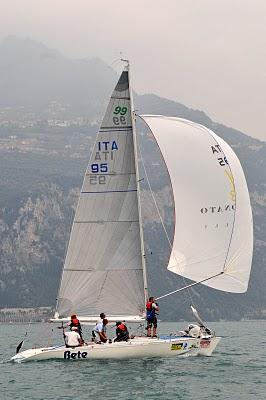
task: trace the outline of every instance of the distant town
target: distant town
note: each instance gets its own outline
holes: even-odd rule
[[[0,323],[17,323],[46,322],[52,317],[53,311],[52,307],[40,307],[36,308],[0,308]]]
[[[63,106],[56,102],[51,102],[56,111],[51,108],[44,110],[41,116],[30,110],[29,107],[4,107],[0,108],[0,150],[8,152],[15,151],[21,153],[25,153],[29,152],[37,154],[43,154],[53,156],[59,155],[73,158],[81,158],[88,153],[88,149],[93,136],[97,129],[99,122],[98,120],[91,121],[91,119],[79,116],[74,117],[69,114],[65,117],[59,110],[65,110]],[[61,135],[62,131],[68,132],[64,145],[62,147]]]

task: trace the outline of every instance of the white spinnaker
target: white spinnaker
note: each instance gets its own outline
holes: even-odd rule
[[[144,303],[144,288],[141,255],[139,220],[137,201],[137,193],[130,97],[128,71],[123,71],[107,108],[85,176],[74,220],[60,287],[57,309],[60,316],[67,316],[74,312],[80,317],[85,316],[94,316],[103,311],[108,315],[139,315],[143,311]]]
[[[238,158],[228,144],[213,132],[198,124],[183,119],[158,116],[145,115],[141,116],[150,128],[158,143],[168,169],[172,185],[175,204],[175,231],[172,250],[168,266],[168,270],[195,281],[199,281],[223,272],[225,273],[202,284],[224,291],[239,293],[247,291],[252,260],[253,242],[253,231],[252,214],[247,186],[244,174]]]

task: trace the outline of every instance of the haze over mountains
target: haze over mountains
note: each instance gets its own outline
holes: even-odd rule
[[[56,51],[32,40],[9,37],[0,46],[0,240],[0,306],[31,306],[54,305],[61,270],[79,188],[89,156],[89,152],[111,92],[118,75],[107,65],[99,59],[71,60]],[[251,195],[254,218],[255,250],[249,291],[243,295],[232,295],[197,286],[193,291],[193,299],[206,319],[231,318],[266,318],[265,276],[266,244],[266,144],[225,126],[214,123],[204,112],[190,109],[183,105],[151,94],[135,97],[137,113],[156,113],[186,118],[211,128],[231,145],[239,157],[244,169]],[[182,280],[170,273],[164,273],[164,268],[169,252],[155,213],[150,211],[148,193],[145,181],[142,187],[146,201],[144,211],[151,219],[145,219],[145,235],[147,239],[147,259],[151,286],[158,295],[183,285]],[[166,177],[157,161],[156,148],[150,137],[141,137],[141,146],[151,168],[150,173],[155,180],[154,189],[157,193],[168,227],[171,231],[171,207]],[[188,306],[191,302],[190,296],[178,296],[161,302],[162,319],[189,318]]]
[[[40,116],[46,116],[47,107],[51,101],[61,102],[66,106],[71,105],[65,116],[69,116],[82,115],[85,111],[87,116],[94,115],[96,111],[100,109],[98,101],[109,93],[112,80],[116,74],[111,68],[98,59],[86,60],[71,60],[65,57],[56,50],[50,49],[41,44],[28,39],[20,40],[12,36],[8,36],[2,43],[0,47],[0,71],[1,73],[0,84],[1,91],[0,96],[0,105],[3,107],[29,107]],[[97,98],[94,102],[94,96],[97,92]]]

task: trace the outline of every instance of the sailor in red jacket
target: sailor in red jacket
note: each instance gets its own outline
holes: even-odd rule
[[[117,323],[116,321],[116,339],[115,337],[114,342],[123,341],[127,341],[129,338],[129,333],[126,325],[122,322],[118,321]]]
[[[64,326],[62,322],[62,326],[59,326],[58,329],[63,329],[63,330],[69,327],[71,332],[73,327],[77,328],[77,331],[80,336],[82,343],[84,343],[84,341],[82,337],[82,330],[80,322],[75,313],[71,315],[71,320],[69,324],[66,325],[68,326]]]
[[[71,330],[74,326],[75,327],[77,328],[77,332],[78,332],[82,340],[82,330],[80,322],[76,315],[77,314],[73,314],[72,316],[71,314],[71,321],[69,325],[69,326]]]
[[[154,297],[149,297],[149,300],[146,305],[146,310],[147,330],[147,336],[150,337],[151,337],[151,329],[153,326],[153,337],[157,337],[156,332],[157,334],[157,316],[156,318],[157,313],[159,310],[158,304],[156,303],[155,302]]]

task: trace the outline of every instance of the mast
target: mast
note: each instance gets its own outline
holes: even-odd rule
[[[138,164],[137,149],[136,127],[135,122],[135,116],[133,99],[133,95],[131,85],[131,78],[130,73],[129,60],[120,59],[126,63],[125,68],[128,72],[129,84],[129,90],[131,102],[131,110],[130,108],[132,124],[133,138],[135,165],[136,176],[137,190],[138,212],[139,216],[139,224],[140,234],[141,252],[142,266],[143,272],[144,290],[145,306],[148,300],[148,293],[147,272],[145,254],[144,235],[143,231],[142,214],[141,208],[140,191],[140,181]]]

